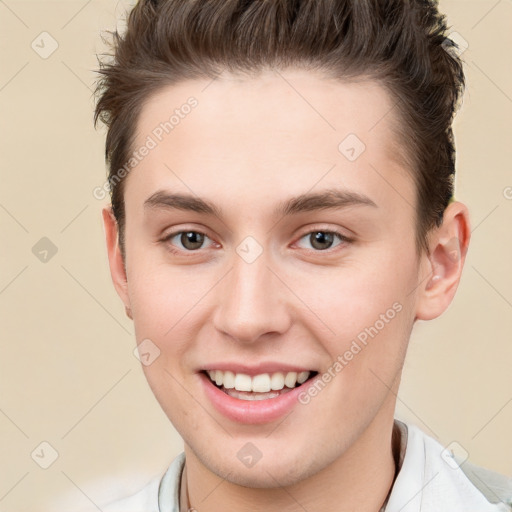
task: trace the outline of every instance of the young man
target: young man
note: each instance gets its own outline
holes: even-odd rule
[[[108,125],[106,150],[113,206],[103,211],[111,273],[117,291],[134,323],[145,376],[163,409],[185,442],[185,449],[162,477],[131,497],[103,509],[109,511],[323,511],[484,512],[510,510],[506,503],[512,494],[496,475],[449,458],[441,445],[414,426],[394,420],[396,396],[414,322],[440,316],[452,300],[460,280],[470,236],[468,208],[453,199],[454,155],[451,121],[464,86],[462,66],[446,36],[446,26],[433,1],[375,0],[141,0],[131,12],[126,33],[115,37],[113,61],[102,65],[96,116]]]

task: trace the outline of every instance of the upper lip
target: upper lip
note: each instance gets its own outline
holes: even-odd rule
[[[299,373],[305,371],[312,372],[316,370],[300,365],[293,365],[288,363],[272,362],[262,362],[256,365],[247,365],[234,362],[220,362],[218,363],[211,363],[201,368],[200,371],[209,371],[213,370],[230,371],[234,373],[239,373],[251,376],[268,373],[284,372],[286,373],[291,372],[295,372]]]

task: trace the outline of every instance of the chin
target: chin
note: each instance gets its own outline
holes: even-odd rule
[[[283,466],[283,464],[263,463],[261,460],[257,465],[251,468],[240,468],[240,465],[227,464],[222,467],[211,468],[215,473],[231,483],[242,486],[255,489],[262,488],[266,489],[279,488],[285,486],[291,486],[299,483],[309,476],[307,469],[299,464],[299,471],[296,465],[291,471],[290,465]]]
[[[201,455],[200,460],[202,464],[219,477],[234,484],[250,488],[265,488],[269,489],[295,485],[310,477],[332,462],[328,456],[324,462],[311,453],[307,453],[298,446],[297,453],[291,453],[274,448],[268,448],[271,456],[265,456],[265,448],[263,448],[261,458],[251,466],[245,465],[238,456],[239,448],[237,442],[237,448],[229,456],[230,448],[220,453],[212,453],[202,448],[195,452],[196,456],[199,451]]]

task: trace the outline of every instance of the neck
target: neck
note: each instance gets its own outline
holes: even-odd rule
[[[195,509],[200,510],[206,509],[210,512],[224,512],[227,508],[241,512],[259,510],[265,510],[269,512],[291,512],[307,510],[311,512],[330,510],[345,512],[356,510],[360,512],[379,512],[389,493],[394,481],[396,468],[392,444],[394,408],[383,408],[353,445],[335,461],[307,479],[285,487],[280,487],[277,482],[275,488],[251,488],[238,485],[220,477],[209,470],[195,455],[188,445],[185,445],[186,464],[182,479],[181,502],[181,510]]]

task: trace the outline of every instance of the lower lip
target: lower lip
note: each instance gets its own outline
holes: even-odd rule
[[[199,375],[202,381],[205,392],[216,409],[222,414],[231,420],[239,423],[250,424],[259,424],[271,422],[280,418],[290,412],[294,406],[298,404],[298,396],[305,391],[312,380],[277,397],[261,400],[243,400],[232,397],[217,387],[202,371]]]

